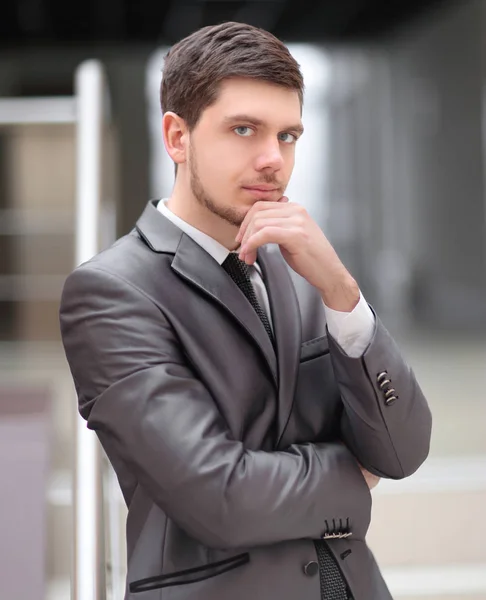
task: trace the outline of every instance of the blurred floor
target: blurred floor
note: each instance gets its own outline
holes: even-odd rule
[[[373,520],[368,539],[396,599],[486,600],[486,523],[483,516],[486,503],[486,400],[483,392],[486,387],[486,342],[460,336],[409,332],[396,337],[423,387],[433,412],[434,424],[430,460],[411,478],[400,482],[382,481],[374,492]],[[74,392],[64,357],[57,343],[0,345],[0,378],[3,386],[32,384],[42,387],[48,385],[52,392],[52,417],[53,429],[51,474],[47,498],[47,532],[48,542],[46,566],[49,585],[46,600],[66,600],[70,597],[69,578],[71,559],[72,514],[70,481],[72,460]]]

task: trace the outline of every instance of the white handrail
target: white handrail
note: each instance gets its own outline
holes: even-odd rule
[[[77,101],[77,195],[76,218],[76,263],[79,264],[88,260],[99,251],[99,238],[102,144],[103,134],[105,81],[102,66],[98,61],[90,60],[81,64],[76,71],[75,86]],[[106,600],[104,547],[104,530],[102,516],[102,487],[100,447],[95,434],[87,429],[85,421],[77,414],[76,427],[74,500],[74,571],[72,596],[74,600]]]
[[[64,124],[75,123],[76,119],[76,105],[75,98],[71,97],[61,97],[10,98],[0,98],[0,126],[24,125],[37,124],[45,125],[54,124]]]

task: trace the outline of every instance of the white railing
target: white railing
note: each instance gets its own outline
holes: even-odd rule
[[[103,70],[99,62],[92,60],[79,65],[75,78],[75,92],[77,100],[77,170],[76,237],[75,260],[78,265],[88,260],[99,251],[102,160],[103,131],[105,111],[105,80]],[[101,453],[98,441],[94,433],[87,429],[85,421],[77,414],[76,422],[74,500],[74,555],[73,600],[105,600],[106,596],[101,461]]]
[[[0,125],[4,126],[38,124],[44,125],[53,124],[67,124],[76,122],[76,104],[75,97],[67,97],[21,98],[0,98]]]

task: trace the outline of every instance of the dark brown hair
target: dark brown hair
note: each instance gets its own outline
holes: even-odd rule
[[[267,81],[297,91],[302,105],[304,88],[303,79],[299,65],[284,44],[269,32],[247,24],[232,22],[227,22],[219,25],[205,27],[193,33],[173,46],[166,55],[160,93],[162,112],[172,111],[184,119],[190,130],[195,127],[203,111],[217,100],[219,86],[223,80],[233,77],[244,77]]]

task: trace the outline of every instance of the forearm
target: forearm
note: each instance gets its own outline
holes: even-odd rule
[[[117,450],[139,482],[163,511],[191,535],[207,546],[221,548],[259,546],[293,539],[308,538],[317,539],[327,532],[326,521],[347,524],[353,539],[364,539],[370,520],[371,500],[366,482],[352,453],[341,443],[294,445],[280,452],[247,451],[241,443],[231,439],[223,432],[217,432],[220,424],[203,409],[189,424],[190,435],[178,438],[173,447],[165,427],[148,415],[132,415],[132,419],[113,419],[111,404],[124,414],[128,409],[114,389],[105,393],[89,416],[89,426],[119,441]],[[182,423],[167,405],[163,411],[174,432],[178,432]],[[154,387],[151,391],[152,402],[164,403],[163,396]],[[151,402],[139,399],[137,410],[144,411]],[[142,382],[135,377],[131,390],[140,389]],[[148,392],[146,381],[142,387]],[[184,428],[188,425],[186,414]]]
[[[399,479],[412,474],[423,462],[428,455],[431,433],[431,412],[413,373],[403,359],[395,342],[377,317],[373,339],[362,357],[354,358],[347,356],[334,340],[330,340],[331,356],[335,375],[341,392],[344,408],[341,423],[342,438],[363,466],[372,472],[383,477]]]
[[[341,425],[342,437],[361,463],[370,471],[383,477],[400,478],[409,475],[420,466],[428,454],[431,430],[431,415],[426,401],[411,371],[404,361],[394,341],[373,313],[360,293],[358,303],[349,311],[332,309],[325,305],[325,310],[328,327],[331,355],[337,381],[341,391],[344,407]],[[334,300],[343,308],[345,300],[345,294]]]

